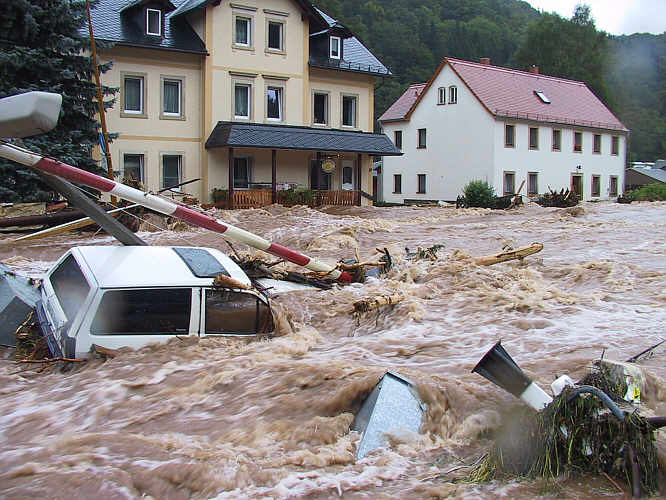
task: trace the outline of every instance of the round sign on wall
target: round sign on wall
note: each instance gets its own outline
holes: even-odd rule
[[[326,173],[332,173],[335,169],[335,162],[332,160],[327,160],[322,163],[322,170]]]

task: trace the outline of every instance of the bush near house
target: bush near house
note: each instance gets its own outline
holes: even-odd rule
[[[493,187],[489,185],[486,181],[475,180],[468,183],[463,189],[465,201],[465,205],[470,207],[495,208],[497,198]]]
[[[666,185],[654,183],[654,184],[645,185],[638,189],[630,191],[626,194],[626,197],[634,201],[662,201],[666,200]]]

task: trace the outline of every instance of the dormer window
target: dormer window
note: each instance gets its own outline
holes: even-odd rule
[[[331,36],[330,39],[330,59],[341,59],[341,37]]]
[[[162,12],[156,9],[152,9],[148,8],[150,9],[146,9],[146,33],[149,35],[158,36],[162,36]]]

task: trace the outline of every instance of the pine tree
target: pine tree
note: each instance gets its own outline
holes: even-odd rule
[[[100,172],[100,168],[91,156],[92,147],[98,143],[99,124],[95,118],[97,113],[96,88],[93,79],[92,59],[89,55],[89,39],[78,30],[87,27],[86,1],[76,0],[14,0],[5,3],[0,21],[0,98],[33,90],[47,91],[62,94],[63,101],[59,122],[56,128],[48,134],[22,139],[26,148],[87,170]],[[52,196],[33,170],[0,158],[0,202],[32,201],[46,201]],[[105,96],[115,93],[115,89],[106,87],[102,90]],[[100,71],[105,72],[110,68],[110,64],[100,65]],[[105,101],[105,107],[110,107],[114,103],[112,99]]]

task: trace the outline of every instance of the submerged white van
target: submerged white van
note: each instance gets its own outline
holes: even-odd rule
[[[113,246],[86,246],[73,248],[60,258],[44,278],[41,288],[41,299],[37,307],[39,322],[53,357],[79,358],[89,356],[93,345],[114,349],[127,346],[137,348],[156,342],[163,342],[176,336],[205,336],[218,335],[249,336],[272,333],[274,329],[273,317],[268,298],[254,290],[219,288],[213,286],[214,278],[222,274],[249,287],[251,281],[241,268],[226,255],[216,249],[196,247]]]

